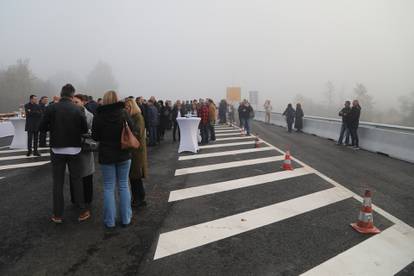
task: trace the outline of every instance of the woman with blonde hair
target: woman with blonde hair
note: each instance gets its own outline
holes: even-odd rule
[[[93,119],[92,130],[92,138],[99,142],[99,162],[102,170],[104,189],[104,224],[107,228],[111,228],[115,227],[116,212],[115,191],[115,185],[118,184],[119,197],[120,201],[119,204],[121,219],[121,225],[125,227],[130,224],[132,216],[131,201],[131,197],[128,182],[128,177],[131,161],[131,156],[129,150],[121,148],[121,132],[126,122],[133,131],[133,125],[128,115],[124,109],[126,104],[119,101],[116,91],[109,91],[104,94],[103,101],[103,105],[97,108],[97,113]]]
[[[147,158],[146,137],[145,122],[141,111],[139,107],[133,99],[127,99],[125,102],[125,108],[128,113],[131,117],[133,123],[135,127],[135,131],[134,134],[140,143],[140,147],[131,151],[132,156],[130,169],[129,176],[132,194],[132,206],[137,207],[146,206],[145,195],[145,191],[142,180],[144,178],[146,178],[148,172],[147,165]]]

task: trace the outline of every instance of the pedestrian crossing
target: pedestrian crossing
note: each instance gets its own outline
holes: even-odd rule
[[[184,187],[171,190],[168,200],[177,211],[171,213],[172,217],[161,230],[153,257],[157,261],[172,259],[174,264],[180,261],[186,262],[196,254],[200,256],[203,251],[223,251],[222,245],[226,244],[233,248],[242,248],[234,251],[244,256],[242,245],[233,243],[247,237],[247,233],[259,232],[271,226],[274,230],[282,223],[301,218],[320,210],[325,212],[343,204],[355,204],[362,201],[361,197],[327,176],[299,160],[293,157],[295,168],[291,171],[284,171],[279,169],[284,158],[284,151],[261,139],[259,141],[259,147],[254,147],[255,141],[241,141],[255,136],[241,136],[239,129],[235,126],[219,126],[216,130],[218,143],[200,146],[200,153],[192,155],[181,154],[178,158],[178,165],[174,175],[187,183]],[[383,232],[375,236],[362,239],[358,234],[353,232],[348,224],[339,225],[340,231],[352,236],[353,242],[332,256],[325,256],[310,266],[305,264],[300,272],[304,275],[393,275],[414,261],[414,229],[377,206],[373,206],[380,220],[389,222],[381,225]],[[269,190],[291,183],[296,185],[285,186],[286,190],[302,186],[305,192],[313,184],[309,177],[315,178],[326,184],[309,193],[272,202],[268,198],[264,206],[231,210],[232,193],[235,203],[245,199],[240,197],[241,192],[245,191],[253,197],[261,188]],[[178,214],[184,214],[181,206],[190,200],[194,216],[189,220],[182,219]],[[222,204],[229,200],[229,209],[223,212],[219,209],[221,205],[210,205],[216,201]],[[272,164],[276,170],[270,172],[263,169],[264,164]],[[270,240],[261,246],[278,246]],[[211,215],[200,216],[203,212],[197,208],[201,208]],[[275,259],[269,266],[276,268],[278,264]],[[236,261],[226,266],[240,266]],[[272,156],[261,156],[259,155],[274,152]],[[185,267],[191,267],[192,263],[185,263]],[[300,227],[299,231],[305,231],[305,227]],[[239,255],[236,260],[243,262]],[[209,152],[210,149],[219,150],[214,152]],[[298,259],[292,262],[297,265]],[[216,181],[225,177],[224,181]],[[235,160],[229,161],[229,156]],[[238,168],[241,172],[233,171]],[[223,213],[223,217],[216,217]]]
[[[5,173],[16,170],[28,168],[33,168],[41,166],[50,163],[50,157],[49,148],[40,148],[38,149],[42,156],[41,157],[30,155],[32,156],[26,156],[27,149],[6,149],[0,150],[0,172]]]

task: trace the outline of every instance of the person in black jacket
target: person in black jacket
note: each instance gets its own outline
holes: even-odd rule
[[[183,117],[184,115],[182,108],[182,105],[180,100],[177,100],[173,108],[172,112],[173,130],[173,142],[177,141],[176,140],[176,134],[178,129],[178,139],[180,139],[180,132],[177,120],[177,117]]]
[[[43,116],[46,110],[46,109],[48,102],[48,97],[46,96],[42,96],[40,99],[39,104],[42,115]],[[39,147],[46,147],[46,142],[47,132],[41,131],[39,133]]]
[[[53,177],[53,212],[52,221],[56,223],[63,223],[63,217],[64,204],[63,187],[66,167],[68,167],[75,194],[75,201],[80,209],[79,221],[84,221],[90,217],[90,212],[85,206],[83,186],[81,176],[81,165],[80,161],[81,143],[81,135],[88,131],[86,119],[84,114],[79,107],[72,103],[72,101],[75,91],[74,87],[70,84],[66,84],[61,91],[61,98],[59,102],[47,107],[40,125],[40,130],[45,131],[50,131],[50,137],[51,157]]]
[[[295,118],[294,128],[295,128],[297,132],[302,132],[303,125],[303,121],[304,113],[300,103],[297,103],[296,107]]]
[[[295,116],[296,111],[293,108],[291,103],[289,103],[287,107],[283,113],[283,114],[281,115],[286,116],[287,125],[288,129],[288,132],[292,132],[292,126],[294,122]]]
[[[242,105],[240,105],[239,110],[239,115],[241,123],[246,132],[247,135],[250,136],[251,124],[251,120],[252,120],[254,116],[254,112],[252,107],[246,99],[244,99]]]
[[[42,112],[41,107],[37,104],[37,95],[30,95],[30,102],[25,105],[25,113],[26,119],[25,130],[27,133],[27,147],[28,149],[27,156],[30,156],[32,153],[32,147],[34,150],[33,154],[36,156],[41,156],[38,151],[39,137],[39,125],[41,121],[42,117]]]
[[[342,108],[338,115],[342,117],[342,122],[339,139],[338,140],[337,145],[342,145],[343,139],[345,135],[345,145],[349,146],[349,141],[350,133],[348,123],[349,125],[349,116],[351,109],[350,105],[351,105],[350,101],[345,101],[344,108]]]
[[[352,102],[352,107],[350,112],[349,115],[349,127],[352,141],[352,145],[353,149],[358,150],[359,150],[359,139],[357,131],[359,124],[359,123],[361,108],[357,99]]]
[[[130,150],[121,148],[121,137],[122,129],[127,124],[134,133],[134,126],[129,116],[125,110],[125,104],[119,101],[116,91],[109,91],[104,94],[103,101],[103,105],[98,107],[96,116],[94,116],[92,126],[92,138],[99,142],[99,162],[102,170],[104,189],[104,224],[107,228],[111,228],[115,227],[116,214],[115,191],[115,185],[118,184],[119,196],[120,201],[119,204],[122,226],[126,226],[130,224],[132,216],[131,201],[131,197],[128,182],[131,160]]]

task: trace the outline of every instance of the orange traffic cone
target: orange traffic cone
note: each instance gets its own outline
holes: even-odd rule
[[[381,232],[379,229],[374,226],[373,220],[373,216],[371,196],[371,192],[368,190],[366,190],[364,196],[362,205],[361,209],[359,213],[358,222],[356,223],[352,223],[351,226],[357,231],[364,234],[376,234]]]
[[[256,133],[255,141],[255,145],[254,143],[255,148],[259,148],[260,146],[260,140],[258,135]]]
[[[290,156],[290,152],[288,149],[285,154],[285,160],[284,160],[282,168],[285,170],[293,170],[292,164]]]

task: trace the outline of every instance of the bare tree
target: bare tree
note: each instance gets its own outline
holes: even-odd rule
[[[332,82],[330,81],[328,81],[326,85],[326,89],[325,94],[326,99],[329,106],[333,106],[334,102],[334,98],[335,88]]]
[[[354,89],[355,96],[356,98],[359,102],[362,108],[361,117],[362,120],[372,121],[374,116],[373,111],[374,102],[372,96],[369,95],[366,87],[361,83],[357,83],[355,88]]]
[[[118,84],[112,72],[111,66],[105,62],[99,61],[92,70],[87,77],[86,82],[86,87],[87,93],[96,96],[102,96],[103,93],[109,90],[118,88]]]

